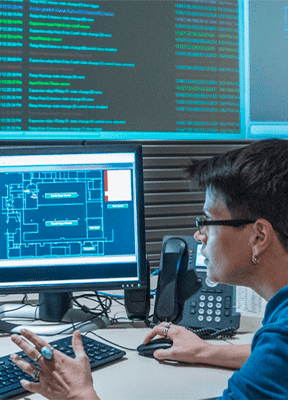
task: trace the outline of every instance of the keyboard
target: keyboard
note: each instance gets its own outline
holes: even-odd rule
[[[10,355],[6,356],[0,358],[0,399],[9,399],[17,395],[28,392],[20,385],[20,380],[24,378],[29,381],[33,381],[32,377],[21,370],[10,360]],[[90,359],[91,370],[101,366],[122,358],[127,353],[112,346],[111,346],[90,338],[86,336],[82,336],[83,345],[86,353]],[[73,358],[75,357],[72,346],[72,336],[68,336],[54,341],[49,344],[60,351]],[[31,361],[24,352],[22,351],[15,353],[30,362]]]

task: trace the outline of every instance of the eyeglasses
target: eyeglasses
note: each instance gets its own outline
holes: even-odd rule
[[[208,226],[214,225],[229,226],[238,227],[243,225],[247,225],[256,222],[256,220],[241,219],[221,220],[212,220],[205,216],[201,216],[196,218],[196,226],[198,229],[200,234],[204,234],[205,232],[205,228]]]

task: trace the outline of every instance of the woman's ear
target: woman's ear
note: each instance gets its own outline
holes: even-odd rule
[[[264,219],[258,219],[254,224],[253,228],[254,232],[254,234],[251,242],[252,248],[252,254],[256,257],[258,258],[270,247],[274,240],[275,236],[277,236],[275,231],[270,222]]]

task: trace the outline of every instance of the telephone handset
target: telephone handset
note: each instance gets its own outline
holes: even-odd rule
[[[157,315],[160,320],[175,320],[179,313],[178,294],[177,286],[178,274],[181,262],[184,252],[186,246],[184,241],[177,238],[166,241],[163,245],[162,260],[162,278],[159,283],[159,291],[161,294],[161,298],[157,305],[156,312]]]
[[[157,323],[161,321],[171,321],[176,324],[188,327],[196,330],[205,328],[215,330],[231,329],[235,331],[239,328],[240,322],[240,314],[235,312],[235,287],[226,285],[214,283],[208,280],[207,275],[207,270],[201,250],[202,244],[198,242],[191,236],[165,236],[163,239],[154,313],[153,322]]]

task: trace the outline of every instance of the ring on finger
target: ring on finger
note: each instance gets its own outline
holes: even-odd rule
[[[39,375],[41,371],[42,370],[38,367],[37,367],[33,369],[32,374],[31,374],[35,382],[39,382]]]
[[[166,324],[165,323],[164,333],[164,337],[167,338],[168,336],[168,331],[170,327],[172,322],[171,321],[169,322]]]
[[[50,360],[52,360],[53,356],[53,352],[54,348],[52,347],[45,346],[41,348],[41,353],[45,359]]]
[[[33,360],[36,364],[40,358],[44,356],[42,355],[44,354],[40,353],[37,358],[36,358]]]
[[[42,350],[38,350],[41,354],[33,361],[37,362],[42,356],[47,360],[52,360],[53,356],[53,352],[54,348],[52,347],[46,346],[44,346],[40,349]]]

